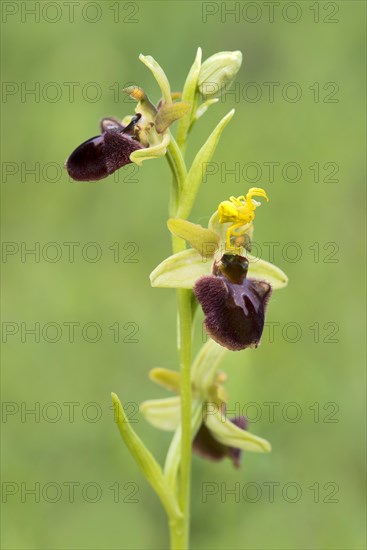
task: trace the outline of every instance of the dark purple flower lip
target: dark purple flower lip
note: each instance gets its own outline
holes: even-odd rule
[[[89,139],[77,147],[70,155],[65,164],[68,172],[71,178],[77,181],[97,181],[105,178],[120,168],[127,164],[131,163],[130,156],[133,151],[143,147],[133,136],[133,130],[136,123],[140,118],[141,115],[135,115],[129,125],[125,127],[113,118],[104,118],[101,122],[101,126],[102,134]]]
[[[215,461],[219,461],[227,457],[231,459],[233,464],[236,468],[240,467],[242,455],[242,450],[237,448],[225,445],[216,440],[207,426],[203,423],[200,427],[193,441],[193,451],[200,456],[209,460]],[[229,420],[242,430],[247,430],[248,424],[247,417],[241,416]]]
[[[271,286],[266,282],[247,278],[248,262],[247,258],[238,255],[224,254],[220,261],[214,264],[213,275],[201,277],[195,284],[194,292],[205,314],[205,327],[209,335],[219,344],[231,350],[236,351],[252,347],[257,347],[260,341],[264,326],[266,306],[271,293]]]

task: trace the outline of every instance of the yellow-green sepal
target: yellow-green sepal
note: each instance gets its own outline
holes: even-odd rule
[[[140,404],[140,411],[149,423],[155,427],[165,431],[175,431],[180,424],[180,419],[181,415],[180,408],[180,396],[171,397],[162,399],[147,400]]]
[[[171,93],[170,86],[169,82],[165,73],[161,67],[155,59],[151,55],[146,56],[140,53],[139,59],[149,68],[156,80],[160,88],[164,101],[168,104],[172,103],[172,98]]]
[[[265,453],[271,451],[271,444],[266,440],[253,434],[246,430],[241,429],[228,419],[222,411],[216,407],[214,413],[209,410],[206,412],[205,422],[214,438],[221,443],[226,446],[253,452]]]
[[[156,267],[150,275],[150,279],[152,287],[169,288],[173,288],[192,289],[198,278],[204,275],[209,275],[211,272],[212,261],[204,259],[195,249],[186,249],[167,258]]]
[[[181,219],[173,218],[168,220],[167,224],[168,228],[172,234],[185,240],[204,257],[213,256],[219,245],[219,236],[212,231],[197,224]]]

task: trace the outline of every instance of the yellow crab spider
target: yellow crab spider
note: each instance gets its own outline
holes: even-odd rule
[[[261,188],[251,188],[245,196],[244,195],[237,197],[231,196],[229,200],[221,202],[218,208],[219,223],[231,223],[226,232],[226,249],[233,249],[237,247],[231,244],[231,237],[238,237],[244,234],[248,228],[249,224],[254,220],[256,208],[261,204],[252,198],[255,196],[262,197],[269,201],[265,191]]]

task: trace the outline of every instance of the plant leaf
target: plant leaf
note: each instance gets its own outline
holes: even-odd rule
[[[121,435],[131,454],[143,472],[147,480],[151,485],[161,501],[166,511],[169,518],[179,518],[182,516],[172,488],[168,485],[163,475],[162,469],[153,456],[132,428],[129,422],[118,396],[114,393],[111,394],[114,408],[115,418]]]

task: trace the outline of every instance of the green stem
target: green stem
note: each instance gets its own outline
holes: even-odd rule
[[[189,539],[190,509],[190,496],[191,462],[192,445],[191,430],[191,363],[192,341],[191,343],[192,329],[191,290],[181,289],[178,292],[179,332],[179,345],[181,384],[181,433],[182,431],[181,443],[180,491],[179,497],[180,507],[183,517],[182,548],[187,548]]]
[[[191,373],[192,335],[191,291],[184,289],[177,290],[178,304],[178,346],[180,366],[181,382],[181,458],[180,470],[179,503],[183,517],[170,523],[172,549],[177,548],[184,550],[188,548],[189,538],[190,510],[191,449],[192,445],[191,426]],[[172,136],[167,152],[168,161],[172,170],[174,178],[171,195],[170,210],[170,215],[175,216],[177,211],[187,172],[186,166],[180,149]],[[186,248],[185,241],[172,235],[172,244],[173,254]],[[176,484],[175,480],[171,480],[173,488]]]
[[[170,550],[185,550],[186,548],[185,544],[184,529],[184,523],[185,521],[183,517],[182,519],[174,520],[169,521],[170,539]]]
[[[172,549],[177,548],[184,550],[188,548],[189,540],[190,512],[190,497],[191,463],[192,438],[191,433],[191,364],[192,342],[192,321],[191,298],[191,291],[186,289],[177,289],[178,305],[178,346],[180,365],[181,407],[181,444],[180,448],[181,452],[179,499],[180,509],[183,515],[182,519],[173,523],[170,528],[178,531],[171,534]],[[186,245],[182,239],[172,236],[172,247],[174,253],[185,249]],[[171,479],[172,486],[175,486],[175,481]]]
[[[169,216],[173,218],[178,209],[178,205],[179,197],[180,193],[178,187],[178,175],[176,170],[176,166],[173,159],[172,155],[169,149],[167,149],[166,157],[172,172],[174,176],[172,182],[171,187],[171,191],[169,203]]]
[[[181,134],[177,134],[177,143],[183,155],[185,153],[188,135],[192,128],[195,122],[194,116],[197,108],[198,98],[199,95],[198,92],[194,94],[190,115],[190,121],[188,127],[182,129]]]
[[[183,187],[184,182],[187,175],[187,171],[184,159],[181,151],[174,137],[170,133],[170,140],[169,144],[167,148],[167,154],[170,165],[174,175],[175,180],[177,184],[179,191],[181,191]]]
[[[181,426],[175,435],[167,458],[165,476],[170,487],[175,491],[178,465],[178,437],[180,437],[180,468],[179,501],[182,518],[176,518],[170,522],[171,542],[171,549],[187,550],[189,543],[190,510],[191,466],[192,444],[192,433],[197,431],[197,416],[192,410],[191,370],[192,354],[192,291],[185,289],[177,289],[178,303],[178,347],[180,364],[181,398]],[[191,124],[194,111],[192,110],[190,124],[181,135],[180,147],[172,135],[167,150],[167,158],[173,174],[173,180],[170,203],[170,216],[175,217],[182,206],[181,202],[185,188],[185,184],[187,177],[187,171],[183,155],[183,150],[186,143],[187,131]],[[185,241],[173,235],[172,240],[172,248],[174,254],[186,249]]]

